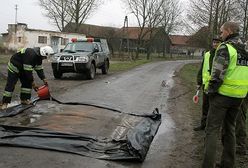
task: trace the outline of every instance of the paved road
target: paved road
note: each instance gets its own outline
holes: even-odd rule
[[[146,159],[143,163],[111,162],[105,161],[69,154],[31,149],[1,147],[0,164],[0,168],[16,167],[19,168],[35,168],[39,167],[54,168],[76,168],[80,167],[99,168],[112,168],[116,167],[121,168],[137,168],[142,167],[146,168],[157,167],[155,168],[163,167],[163,162],[170,149],[170,144],[174,141],[172,128],[174,127],[173,123],[166,111],[166,103],[169,93],[170,88],[173,86],[173,82],[172,78],[174,71],[178,69],[183,65],[193,61],[171,61],[167,62],[158,62],[145,65],[117,75],[112,75],[89,82],[86,82],[81,85],[77,85],[67,90],[67,92],[59,94],[54,93],[55,97],[56,97],[63,101],[87,102],[110,107],[126,112],[141,114],[146,113],[151,113],[154,108],[158,107],[162,116],[162,123],[158,132],[151,146]],[[69,82],[65,80],[59,80],[55,83],[57,84]]]

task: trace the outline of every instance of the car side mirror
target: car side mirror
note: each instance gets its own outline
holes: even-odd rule
[[[93,53],[99,52],[99,49],[95,48],[93,49]]]

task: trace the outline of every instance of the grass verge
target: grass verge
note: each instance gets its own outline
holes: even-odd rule
[[[115,61],[111,62],[109,71],[112,72],[124,71],[130,69],[131,69],[140,65],[141,65],[151,62],[151,60],[141,59],[143,60],[131,61]]]

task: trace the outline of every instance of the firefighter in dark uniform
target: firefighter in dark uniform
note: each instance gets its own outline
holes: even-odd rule
[[[216,155],[217,143],[219,132],[222,126],[224,131],[222,139],[223,141],[223,148],[220,167],[227,168],[234,168],[235,166],[236,139],[235,134],[236,119],[239,112],[242,101],[246,97],[248,89],[248,55],[245,49],[245,45],[242,41],[239,36],[239,24],[232,22],[226,22],[220,27],[221,34],[221,38],[225,41],[220,44],[216,50],[213,62],[211,74],[211,78],[209,82],[208,90],[210,107],[208,113],[206,129],[205,128],[206,133],[204,149],[204,154],[202,168],[215,168],[216,164]]]
[[[44,74],[42,64],[42,60],[47,58],[49,56],[54,53],[53,49],[49,46],[43,46],[45,47],[25,48],[21,49],[20,51],[16,53],[11,57],[9,62],[8,65],[8,74],[7,81],[3,95],[1,109],[6,109],[8,104],[11,102],[12,95],[16,84],[18,80],[19,79],[20,79],[21,85],[21,92],[20,94],[21,104],[29,104],[32,102],[30,101],[32,88],[36,90],[38,88],[35,84],[33,76],[33,71],[34,69],[37,73],[38,77],[42,80],[43,80],[44,84],[48,84]]]
[[[208,82],[210,78],[211,68],[212,68],[213,56],[214,58],[216,48],[217,48],[221,41],[221,39],[217,37],[216,37],[212,39],[212,49],[204,54],[203,60],[200,68],[197,75],[197,88],[198,88],[202,87],[203,91],[202,100],[202,112],[201,123],[198,127],[194,128],[194,131],[197,131],[204,130],[206,126],[206,123],[209,106],[209,99],[207,93],[206,95],[206,90],[207,90],[206,86],[208,86]]]

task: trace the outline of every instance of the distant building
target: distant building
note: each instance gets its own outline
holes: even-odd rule
[[[17,24],[9,24],[7,29],[8,33],[2,33],[3,43],[4,47],[8,49],[8,50],[12,50],[15,51],[21,48],[34,47],[39,47],[47,45],[49,45],[53,48],[55,52],[59,52],[61,50],[60,49],[64,48],[67,43],[73,38],[82,38],[86,37],[84,34],[72,33],[61,32],[45,30],[33,29],[29,29],[25,23],[19,23]]]
[[[76,24],[74,23],[68,23],[63,30],[63,32],[80,33],[85,34],[87,37],[102,38],[106,39],[108,43],[110,49],[112,53],[117,50],[115,49],[116,44],[114,44],[112,39],[114,39],[117,31],[120,29],[118,28],[112,27],[102,26],[87,24],[81,24],[76,30]]]
[[[150,47],[150,51],[154,53],[169,53],[170,49],[171,41],[169,37],[162,28],[156,28],[152,29],[145,27],[143,30],[141,43],[141,47],[140,49],[141,51],[144,50],[145,52],[148,47],[148,44]],[[131,50],[136,50],[138,43],[139,34],[141,33],[141,28],[139,27],[129,27],[127,28],[122,28],[118,31],[117,36],[118,37],[119,37],[122,43],[123,48],[127,48],[127,40],[129,40],[129,46]]]
[[[62,31],[71,32],[77,32],[85,34],[87,36],[99,38],[103,38],[107,39],[109,47],[112,52],[112,53],[121,50],[126,50],[127,52],[127,41],[128,39],[130,52],[136,50],[138,41],[138,34],[141,32],[140,27],[117,28],[111,27],[101,26],[86,24],[81,24],[76,31],[76,24],[74,23],[70,23],[65,26],[65,29]],[[152,40],[151,51],[159,53],[160,52],[169,52],[171,42],[169,36],[165,33],[164,32],[162,28],[156,28],[153,33],[151,39]],[[151,33],[149,28],[144,28],[143,32],[145,35],[140,43],[144,44],[140,47],[141,52],[146,52],[146,50]]]
[[[180,55],[197,56],[201,56],[203,51],[206,49],[204,48],[199,46],[195,46],[191,41],[192,36],[180,35],[171,35],[168,37],[170,37],[172,44],[170,48],[171,55],[172,54]]]

